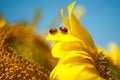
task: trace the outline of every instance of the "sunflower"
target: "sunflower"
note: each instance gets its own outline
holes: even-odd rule
[[[50,75],[50,79],[53,80],[119,80],[120,78],[120,64],[116,64],[119,62],[117,57],[117,55],[116,55],[113,57],[109,57],[111,56],[104,50],[100,48],[96,47],[89,33],[88,32],[82,25],[76,17],[72,11],[73,8],[76,2],[72,2],[68,7],[68,12],[69,18],[65,17],[63,9],[61,9],[61,15],[66,25],[66,27],[64,26],[60,27],[60,29],[58,32],[56,28],[51,28],[48,35],[46,39],[49,40],[53,40],[54,42],[52,46],[52,56],[59,59],[59,60],[56,66],[53,70]],[[112,58],[116,58],[114,59]],[[117,60],[117,63],[116,61]]]
[[[51,70],[55,64],[55,60],[52,58],[49,46],[48,45],[41,37],[42,36],[36,35],[35,31],[35,27],[38,20],[39,15],[38,11],[35,16],[33,21],[32,21],[31,25],[27,25],[25,22],[21,22],[10,24],[8,24],[5,20],[1,14],[0,17],[0,80],[49,80],[49,74]]]

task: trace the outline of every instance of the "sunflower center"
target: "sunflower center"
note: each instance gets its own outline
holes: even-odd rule
[[[97,64],[96,67],[101,77],[102,77],[107,80],[119,80],[120,78],[120,69],[117,68],[110,62],[108,60],[103,54],[102,52],[98,54],[98,57],[96,63]]]

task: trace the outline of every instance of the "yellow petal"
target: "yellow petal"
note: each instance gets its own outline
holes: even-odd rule
[[[69,64],[65,64],[67,65],[57,65],[52,72],[50,76],[50,79],[53,80],[74,80],[74,79],[78,73],[82,71],[84,68],[84,66],[78,67],[80,66],[76,66],[71,68],[70,69]]]
[[[82,40],[87,44],[93,48],[95,47],[94,44],[94,43],[91,37],[87,31],[82,25],[81,23],[80,25],[80,23],[77,19],[73,13],[71,13],[70,21],[71,29],[71,34]]]
[[[60,12],[62,18],[65,23],[67,28],[68,28],[68,31],[70,31],[70,22],[68,18],[66,16],[65,18],[64,11],[62,8]],[[76,16],[78,19],[83,15],[84,11],[83,7],[77,6],[77,7],[74,12]],[[73,3],[69,5],[68,9],[69,13],[68,11],[69,17],[70,15],[72,10],[76,2],[73,2]]]
[[[56,58],[61,58],[65,56],[68,52],[63,50],[62,49],[62,44],[64,43],[58,42],[56,44],[55,42],[52,48],[52,56]]]
[[[68,12],[70,18],[71,14],[71,13],[74,6],[76,2],[75,1],[69,5],[68,6]]]
[[[64,58],[61,58],[56,66],[53,70],[50,75],[50,79],[53,80],[105,80],[101,78],[98,73],[94,65],[90,63],[89,59],[87,62],[86,58],[82,57],[81,54],[77,53],[73,51],[68,52],[70,53],[67,52],[67,55],[64,56]],[[77,57],[79,58],[76,58]]]
[[[6,21],[2,16],[1,14],[0,17],[0,28],[5,26],[6,25]]]
[[[79,42],[74,41],[72,42],[55,42],[52,48],[52,53],[53,57],[58,58],[63,58],[65,55],[70,54],[70,51],[75,51],[73,52],[80,50],[84,50],[84,48],[80,46],[83,45],[85,44],[82,44],[82,41],[81,44],[81,45],[77,43]]]
[[[88,42],[89,44],[87,45],[92,45],[90,46],[94,47],[94,44],[92,39],[88,32],[82,25],[72,12],[72,10],[75,4],[75,2],[71,3],[68,7],[68,11],[70,19],[70,27],[71,31],[70,29],[72,35],[73,35],[81,39],[84,39],[82,40],[87,42],[86,43]]]
[[[73,63],[66,64],[62,63],[64,64],[60,63],[58,63],[57,65],[52,72],[50,76],[50,79],[52,80],[56,79],[54,80],[103,80],[99,75],[96,70],[94,66],[95,65],[92,65],[88,63],[89,64],[84,64],[84,63],[79,65],[71,66],[69,66]],[[80,60],[79,63],[81,63]]]
[[[76,75],[79,77],[75,77],[77,78],[73,80],[105,80],[100,76],[98,76],[100,75],[95,73],[96,70],[92,69],[93,68],[89,68],[84,71],[79,73],[82,75]]]
[[[84,42],[88,47],[90,52],[88,53],[93,57],[95,57],[97,55],[93,53],[96,53],[96,51],[94,43],[89,33],[88,32],[82,25],[72,12],[72,10],[71,10],[74,6],[73,2],[72,4],[68,6],[68,10],[70,18],[70,27],[71,31],[70,29],[70,34],[84,41]]]
[[[83,51],[69,51],[68,55],[66,56],[65,57],[65,58],[61,60],[63,62],[61,63],[67,64],[71,63],[70,67],[71,66],[80,65],[82,64],[86,65],[86,64],[90,63],[94,65],[93,63],[93,59],[89,56],[87,52]]]
[[[74,61],[75,59],[75,57],[78,61],[78,56],[82,57],[86,59],[90,59],[88,60],[92,63],[94,63],[94,61],[91,56],[90,54],[89,56],[89,54],[85,48],[87,47],[84,43],[83,41],[74,41],[70,42],[55,42],[52,48],[52,56],[56,58],[62,58],[66,60],[64,61],[68,62],[72,61],[67,59],[72,58],[73,59],[74,57],[74,60],[71,60]],[[67,55],[67,57],[65,58],[64,57]]]
[[[115,43],[111,43],[109,46],[110,49],[112,54],[111,55],[111,59],[113,60],[113,64],[120,68],[120,51]]]
[[[81,40],[75,37],[70,34],[66,33],[63,33],[60,31],[55,34],[47,34],[49,35],[45,38],[48,40],[61,41],[65,42],[70,41],[77,41]]]
[[[65,10],[61,9],[60,13],[63,20],[68,30],[69,33],[70,29],[70,25],[69,20],[66,16],[65,18],[64,11]]]

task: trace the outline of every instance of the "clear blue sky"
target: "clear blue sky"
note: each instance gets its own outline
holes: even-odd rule
[[[85,26],[92,36],[96,45],[98,45],[102,46],[106,48],[108,44],[108,43],[112,42],[116,42],[119,46],[120,48],[120,0],[76,0],[77,4],[75,5],[79,4],[85,7],[86,11],[86,12],[81,21],[81,23]],[[40,9],[42,13],[41,15],[41,19],[39,22],[37,29],[38,33],[40,31],[44,31],[48,26],[55,18],[59,13],[59,10],[62,8],[67,8],[68,4],[69,4],[75,0],[0,0],[0,12],[1,10],[3,14],[7,21],[7,22],[12,23],[18,21],[27,20],[25,21],[29,22],[32,20],[34,13],[36,9]]]

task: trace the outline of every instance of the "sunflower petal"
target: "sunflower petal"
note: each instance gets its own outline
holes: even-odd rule
[[[0,28],[4,27],[6,25],[6,21],[0,13]]]
[[[68,6],[68,12],[70,18],[71,14],[71,13],[75,4],[77,3],[75,1],[69,5]]]
[[[60,42],[58,41],[57,43],[56,41],[52,47],[52,53],[53,57],[58,58],[63,58],[67,61],[65,62],[70,62],[68,61],[72,59],[70,58],[74,59],[72,58],[76,58],[78,61],[78,56],[82,57],[89,60],[90,61],[92,62],[90,63],[94,63],[94,62],[91,56],[85,51],[85,47],[87,47],[82,40],[81,42],[79,41],[65,42]],[[67,56],[65,59],[64,57],[67,55]],[[76,59],[72,60],[74,61]]]
[[[53,79],[60,80],[103,80],[99,75],[96,70],[94,66],[95,65],[92,65],[88,63],[84,64],[84,63],[79,65],[71,66],[72,63],[68,64],[70,63],[64,64],[63,62],[63,65],[60,61],[56,67],[55,67],[50,76],[51,80]],[[81,61],[78,62],[81,63]],[[90,76],[85,76],[88,75]]]
[[[93,53],[96,53],[96,51],[94,43],[89,33],[88,32],[82,25],[72,12],[72,10],[71,10],[74,6],[72,3],[69,7],[68,5],[68,10],[70,18],[70,25],[71,27],[70,34],[84,41],[84,43],[88,46],[87,49],[89,49],[89,54],[93,57],[95,57],[97,55]],[[70,10],[70,8],[71,8],[71,9]]]
[[[94,44],[94,43],[91,37],[87,31],[82,25],[79,21],[72,12],[71,15],[70,20],[71,30],[71,34],[77,37],[78,38],[83,40],[84,42],[85,40],[85,44],[86,43],[93,48],[95,47]]]
[[[79,44],[75,41],[72,42],[55,42],[53,46],[52,47],[52,53],[53,57],[58,58],[62,58],[67,54],[71,54],[71,53],[71,51],[73,51],[75,52],[72,52],[74,54],[77,52],[74,51],[80,50],[83,50],[84,52],[84,48],[83,48],[80,46],[83,45],[85,44],[82,44],[82,42],[81,43],[81,45],[80,44]],[[68,47],[68,45],[69,45],[69,46]]]
[[[112,54],[111,53],[111,58],[113,62],[113,64],[120,68],[120,57],[119,59],[120,55],[120,51],[115,43],[111,43],[109,46],[110,49]]]
[[[70,34],[67,33],[63,33],[60,31],[55,34],[48,34],[48,35],[46,39],[48,40],[61,41],[65,42],[70,41],[77,41],[81,40],[75,37]]]
[[[70,25],[69,20],[66,16],[65,18],[64,11],[62,8],[60,12],[62,18],[65,23],[65,24],[68,29],[68,33],[70,30]]]

